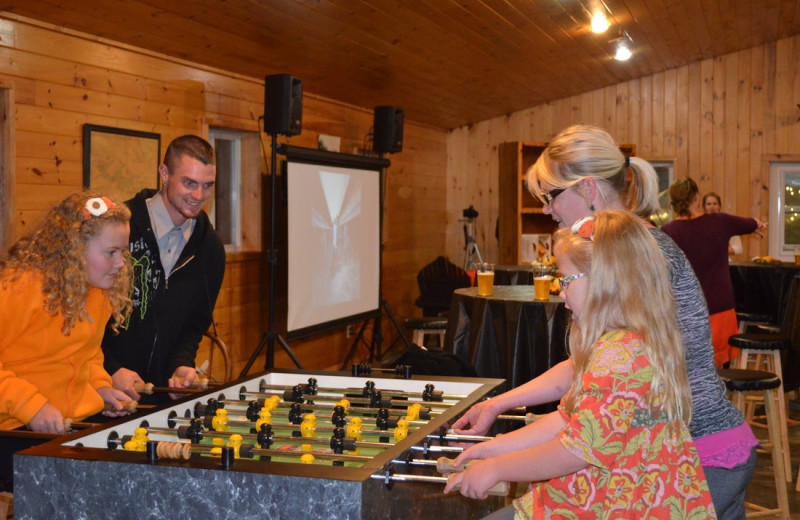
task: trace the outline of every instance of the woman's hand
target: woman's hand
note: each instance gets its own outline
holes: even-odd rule
[[[32,431],[50,433],[65,433],[65,423],[64,418],[60,410],[48,402],[37,412],[27,425]]]

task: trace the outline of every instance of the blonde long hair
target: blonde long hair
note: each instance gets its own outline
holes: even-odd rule
[[[648,161],[637,157],[626,158],[608,132],[598,127],[586,125],[574,125],[565,129],[554,138],[526,174],[527,187],[535,197],[546,203],[541,185],[546,184],[554,189],[573,188],[586,178],[592,178],[596,183],[601,204],[597,209],[623,208],[628,209],[640,217],[649,218],[651,214],[659,210],[657,174]]]
[[[599,211],[594,217],[595,230],[592,240],[582,238],[565,227],[556,232],[556,258],[565,257],[587,277],[588,288],[580,319],[571,321],[569,347],[577,378],[565,397],[566,410],[571,411],[578,402],[582,388],[578,383],[586,371],[594,351],[594,345],[603,334],[616,329],[627,329],[640,333],[644,339],[642,348],[653,369],[653,378],[647,399],[652,409],[665,413],[670,422],[681,418],[687,425],[691,418],[691,396],[686,372],[684,346],[681,338],[671,284],[665,260],[655,240],[639,218],[626,210]]]
[[[100,233],[108,223],[130,223],[130,210],[124,205],[112,202],[108,210],[100,216],[83,217],[87,201],[99,195],[83,192],[70,195],[48,212],[43,222],[30,234],[14,244],[0,261],[0,273],[5,288],[8,282],[18,279],[22,272],[41,272],[46,311],[54,317],[60,310],[64,317],[63,334],[67,335],[76,322],[87,318],[85,305],[89,289],[85,253],[87,242]],[[112,329],[115,333],[130,313],[132,306],[130,295],[132,272],[130,254],[127,249],[122,252],[124,267],[116,274],[112,288],[104,290],[112,306]]]

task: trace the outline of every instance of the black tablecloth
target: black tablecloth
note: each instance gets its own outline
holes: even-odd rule
[[[729,267],[735,295],[737,312],[764,315],[774,324],[780,324],[782,319],[793,276],[800,275],[800,267],[792,264],[770,265],[756,264],[752,262],[732,262]]]
[[[476,369],[479,377],[505,378],[509,389],[527,382],[567,358],[565,338],[569,314],[561,298],[552,295],[549,302],[534,302],[534,286],[495,286],[491,297],[478,297],[477,288],[457,289],[453,295],[445,341],[445,348],[454,353]]]

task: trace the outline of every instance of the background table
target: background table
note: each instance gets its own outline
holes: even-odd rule
[[[533,285],[533,271],[531,265],[497,265],[495,268],[495,272],[494,285]]]
[[[551,295],[549,302],[534,302],[534,287],[527,286],[495,286],[491,297],[478,296],[476,288],[457,289],[453,295],[445,340],[445,347],[475,368],[479,377],[505,378],[507,382],[507,389],[521,385],[567,358],[565,336],[569,315],[562,298]]]
[[[769,265],[758,264],[751,262],[730,262],[730,272],[735,295],[737,312],[766,315],[772,323],[780,324],[783,310],[785,309],[792,278],[800,273],[800,267],[793,264]]]

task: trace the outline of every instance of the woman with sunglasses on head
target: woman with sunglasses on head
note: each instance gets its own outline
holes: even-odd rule
[[[573,382],[557,410],[520,429],[485,442],[473,444],[454,460],[454,466],[475,460],[463,473],[450,475],[446,492],[458,485],[463,496],[481,499],[496,482],[532,480],[529,491],[512,505],[489,515],[492,520],[542,518],[715,518],[711,497],[687,425],[691,415],[691,400],[682,339],[673,332],[678,326],[666,263],[652,235],[635,215],[624,210],[604,211],[577,221],[573,227],[556,231],[554,251],[563,282],[561,294],[572,314],[568,347],[574,370]],[[658,300],[662,305],[647,305]]]
[[[716,373],[708,312],[702,290],[685,255],[667,235],[647,224],[666,260],[676,306],[680,331],[686,351],[686,364],[692,396],[692,420],[689,426],[703,466],[719,518],[744,518],[744,491],[751,480],[755,465],[757,441],[741,413],[726,396],[726,387]],[[568,228],[582,218],[591,216],[598,211],[612,209],[628,209],[646,221],[657,208],[657,177],[651,165],[641,158],[624,156],[608,133],[597,127],[577,125],[566,129],[553,139],[527,174],[527,183],[532,194],[544,202],[544,212],[553,218],[561,228]],[[473,407],[452,426],[462,434],[484,434],[499,414],[514,407],[531,406],[559,400],[567,391],[574,374],[573,360],[566,360],[527,383]]]

